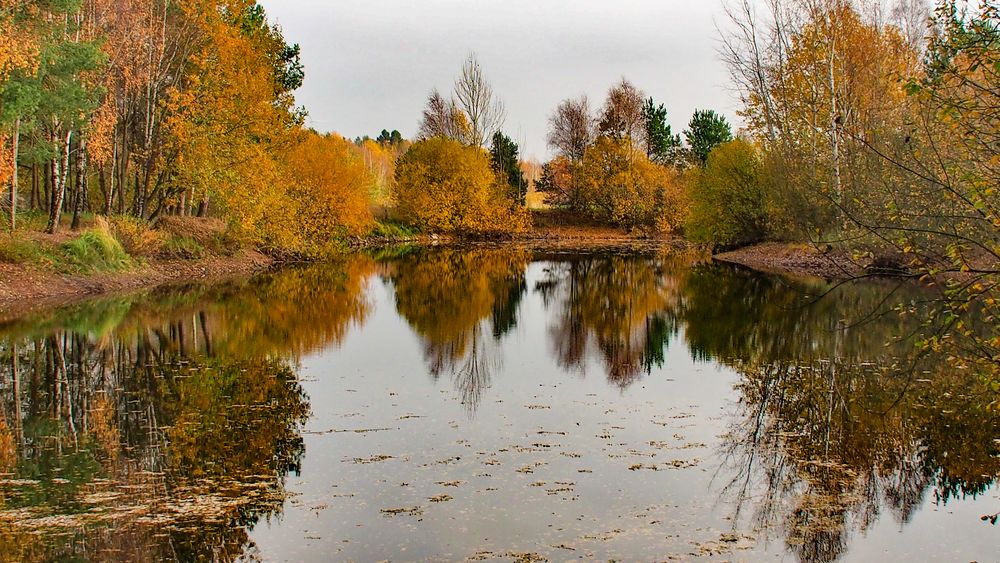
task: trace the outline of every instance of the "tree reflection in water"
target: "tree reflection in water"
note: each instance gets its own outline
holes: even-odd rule
[[[549,331],[554,355],[561,368],[583,372],[590,355],[600,356],[609,381],[619,386],[626,387],[664,362],[664,352],[677,332],[676,310],[685,272],[694,259],[690,255],[673,252],[642,255],[555,255],[546,271],[544,279],[536,283],[535,290],[540,293],[547,308],[554,311]]]
[[[359,255],[321,266],[288,269],[248,282],[105,301],[63,310],[0,327],[0,543],[0,559],[43,560],[85,557],[127,560],[253,558],[248,532],[258,521],[280,515],[285,497],[284,478],[299,469],[304,447],[300,429],[310,408],[295,371],[301,356],[340,343],[353,326],[362,326],[373,310],[368,284],[376,271],[393,291],[395,309],[420,339],[429,374],[450,376],[471,415],[497,372],[521,314],[542,311],[550,353],[561,369],[577,373],[596,364],[610,383],[623,389],[665,365],[669,345],[683,339],[694,360],[727,365],[739,375],[730,428],[720,443],[722,499],[735,510],[734,527],[750,523],[762,536],[778,535],[802,561],[833,561],[845,552],[853,534],[870,529],[885,512],[906,523],[928,499],[939,503],[986,493],[1000,474],[1000,413],[987,407],[996,394],[972,373],[948,368],[940,358],[915,356],[913,343],[897,338],[917,331],[916,320],[885,308],[897,302],[919,310],[920,290],[886,282],[845,285],[817,300],[829,287],[698,262],[694,257],[673,253],[533,253],[522,248],[423,249],[374,260]],[[544,271],[529,280],[528,266],[534,259]],[[538,298],[542,309],[521,307],[528,296]]]
[[[725,498],[733,502],[736,523],[751,515],[754,529],[765,535],[781,532],[789,549],[803,561],[833,561],[843,554],[853,533],[869,529],[887,511],[900,523],[907,522],[929,494],[938,502],[985,492],[1000,474],[998,447],[1000,412],[986,408],[996,395],[972,374],[948,369],[940,358],[917,357],[911,336],[920,331],[919,316],[901,316],[892,306],[902,304],[919,311],[924,294],[916,287],[883,280],[839,286],[790,280],[736,268],[698,263],[694,257],[673,253],[535,254],[532,259],[544,262],[544,274],[533,284],[548,313],[550,349],[560,368],[581,372],[596,358],[610,383],[624,388],[663,365],[667,348],[681,333],[695,360],[725,364],[740,374],[738,411],[722,446]],[[526,254],[493,249],[468,252],[430,250],[390,263],[387,276],[395,288],[397,309],[423,339],[430,373],[450,372],[470,409],[474,410],[501,359],[499,317],[514,323],[524,288]],[[495,342],[483,337],[487,321],[492,323]]]
[[[0,560],[61,560],[81,557],[103,560],[234,560],[254,554],[247,533],[258,521],[279,515],[285,499],[284,476],[298,472],[304,450],[301,429],[309,412],[308,400],[298,381],[295,364],[301,353],[340,341],[351,324],[363,322],[370,308],[364,288],[374,264],[360,257],[332,265],[290,270],[247,283],[88,304],[25,320],[0,329],[0,469],[5,475],[0,485]]]
[[[868,318],[882,307],[886,294],[901,302],[919,303],[919,291],[886,282],[846,285],[814,302],[804,296],[823,292],[826,287],[802,285],[790,287],[781,280],[727,268],[705,267],[693,269],[685,288],[684,325],[694,353],[730,366],[740,374],[738,411],[723,444],[724,474],[731,475],[723,495],[733,501],[737,524],[747,509],[756,530],[767,535],[780,530],[789,549],[803,561],[834,561],[845,552],[852,534],[870,529],[885,510],[899,523],[908,522],[932,489],[936,502],[984,493],[1000,474],[997,442],[1000,414],[989,407],[991,391],[973,374],[949,369],[941,358],[916,356],[912,342],[898,338],[918,330],[917,320],[892,313],[857,325],[852,321]],[[726,314],[717,314],[719,306],[727,307]]]
[[[394,287],[396,309],[423,341],[425,359],[432,377],[437,378],[443,373],[449,373],[469,413],[474,413],[482,398],[483,391],[491,385],[493,374],[502,364],[497,344],[517,325],[517,310],[526,289],[525,272],[531,255],[525,250],[514,248],[493,248],[489,249],[421,249],[387,262],[383,278]]]

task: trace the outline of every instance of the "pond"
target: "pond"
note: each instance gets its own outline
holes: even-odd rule
[[[6,323],[0,334],[0,560],[257,560],[274,561],[680,559],[826,561],[915,560],[996,560],[1000,543],[1000,411],[987,409],[992,393],[976,375],[949,367],[942,358],[918,357],[910,335],[918,330],[922,292],[898,282],[878,281],[840,285],[765,275],[668,250],[545,250],[488,246],[464,248],[408,248],[349,256],[328,264],[287,268],[241,282],[170,289],[85,303]],[[913,307],[915,314],[900,315],[895,306]]]

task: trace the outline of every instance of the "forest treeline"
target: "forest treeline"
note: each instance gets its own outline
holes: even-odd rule
[[[298,45],[288,43],[260,6],[249,0],[4,0],[0,14],[0,180],[7,188],[5,221],[13,231],[19,217],[51,233],[92,213],[147,222],[168,215],[212,215],[225,219],[236,239],[278,252],[316,253],[346,237],[377,231],[376,217],[391,217],[424,231],[487,234],[523,230],[531,224],[526,208],[528,191],[542,195],[546,203],[603,222],[648,232],[672,233],[724,248],[770,239],[850,241],[895,246],[901,255],[919,249],[921,265],[955,261],[949,243],[973,244],[997,224],[990,199],[996,178],[997,7],[960,8],[951,0],[942,0],[933,12],[919,0],[900,0],[891,11],[846,0],[735,0],[726,4],[730,22],[723,26],[723,55],[740,96],[743,127],[736,135],[725,118],[711,110],[696,110],[682,134],[671,131],[666,108],[623,77],[594,108],[586,96],[566,99],[552,110],[547,141],[555,157],[532,170],[504,129],[506,110],[474,54],[464,63],[451,91],[430,93],[413,143],[394,130],[352,141],[303,128],[305,109],[295,105],[293,93],[305,79]],[[977,252],[993,255],[992,247],[972,244]]]
[[[332,240],[368,232],[372,225],[370,202],[387,191],[387,165],[403,142],[398,136],[355,144],[332,134],[319,134],[302,126],[306,110],[295,105],[293,94],[305,78],[298,45],[287,43],[279,27],[270,24],[262,7],[248,0],[4,0],[0,7],[0,181],[7,188],[3,203],[5,223],[13,231],[21,220],[26,228],[54,233],[68,224],[77,229],[83,216],[111,215],[111,234],[170,215],[211,215],[225,219],[235,239],[269,250],[306,254],[318,253]]]

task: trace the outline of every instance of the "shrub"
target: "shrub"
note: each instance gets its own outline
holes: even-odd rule
[[[406,225],[391,221],[377,221],[371,231],[370,236],[378,238],[387,238],[391,239],[398,238],[409,238],[415,236],[419,231]]]
[[[756,148],[748,142],[739,139],[718,146],[709,155],[704,169],[691,172],[687,181],[691,210],[685,232],[690,240],[728,247],[750,244],[763,240],[768,235],[768,194],[764,184],[760,157]]]
[[[683,199],[683,191],[673,172],[652,162],[627,139],[616,139],[601,136],[586,152],[580,173],[578,201],[583,212],[595,219],[626,227],[651,226],[667,232],[679,229],[686,206]]]
[[[167,237],[164,233],[153,228],[144,220],[129,216],[112,216],[108,221],[108,227],[111,233],[119,242],[128,254],[135,257],[153,257],[159,253]]]
[[[119,271],[129,268],[132,264],[131,259],[118,241],[111,233],[105,221],[99,220],[95,228],[85,232],[78,237],[62,245],[62,251],[67,263],[71,268],[81,271]]]
[[[164,242],[159,252],[159,256],[163,258],[194,259],[200,258],[206,255],[206,249],[199,241],[194,238],[187,236],[171,235]]]
[[[36,241],[19,234],[6,234],[0,236],[0,262],[4,262],[17,264],[24,263],[35,263],[40,261],[44,257],[45,253],[41,244]]]
[[[336,135],[321,135],[310,132],[289,154],[287,162],[292,179],[289,194],[293,203],[292,230],[299,236],[295,250],[309,252],[344,236],[359,236],[364,234],[375,224],[370,208],[370,194],[375,186],[375,177],[368,169],[354,144]]]
[[[516,232],[526,229],[529,219],[528,213],[511,198],[508,187],[498,182],[491,168],[488,155],[481,149],[467,146],[453,140],[442,138],[432,138],[415,143],[400,159],[396,171],[395,198],[397,202],[397,214],[404,221],[423,230],[469,234],[492,234]]]

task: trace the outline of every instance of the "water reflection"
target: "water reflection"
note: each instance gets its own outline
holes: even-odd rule
[[[551,314],[550,336],[552,352],[560,366],[567,370],[583,371],[591,356],[599,356],[609,381],[625,388],[641,376],[649,374],[654,367],[663,367],[665,350],[677,332],[677,312],[683,280],[693,258],[680,252],[645,255],[557,255],[546,269],[544,279],[536,283],[535,290],[540,293]]]
[[[449,378],[468,414],[469,442],[490,473],[500,472],[501,454],[538,455],[531,465],[519,461],[516,478],[570,461],[588,472],[626,463],[628,478],[652,479],[650,468],[667,467],[695,480],[699,460],[673,453],[679,464],[652,458],[673,446],[610,423],[616,397],[671,375],[679,351],[700,365],[725,367],[738,381],[725,414],[728,430],[716,443],[715,489],[733,532],[752,531],[760,542],[774,538],[800,561],[833,561],[845,556],[855,539],[885,516],[904,526],[928,503],[945,504],[990,493],[1000,472],[1000,413],[987,408],[996,393],[971,373],[947,368],[941,358],[917,356],[909,336],[920,328],[917,316],[903,317],[891,309],[902,303],[919,312],[920,290],[885,281],[832,287],[819,282],[797,282],[707,263],[677,252],[550,252],[485,247],[412,249],[382,257],[352,256],[332,264],[283,270],[246,282],[208,288],[194,287],[97,302],[10,323],[0,329],[0,560],[46,560],[79,557],[106,560],[235,559],[256,557],[250,531],[262,521],[275,521],[289,506],[286,481],[303,469],[303,426],[312,411],[298,372],[301,361],[322,354],[347,354],[348,335],[372,332],[366,323],[380,311],[402,320],[420,347],[408,362],[425,367],[432,381]],[[543,379],[576,386],[595,368],[614,393],[559,403],[563,388],[536,401],[534,390],[491,413],[497,429],[530,409],[552,429],[531,426],[528,444],[493,443],[476,433],[476,414],[492,393],[500,404],[512,386],[539,388]],[[370,394],[344,416],[384,410],[391,422],[345,431],[344,437],[390,445],[403,420]],[[422,469],[456,466],[442,483],[464,483],[483,476],[463,474],[458,461],[473,463],[464,435],[459,453],[429,460]],[[403,333],[378,334],[378,350],[353,350],[352,365],[369,366],[390,347],[398,351]],[[553,364],[533,366],[530,374],[511,374],[504,362],[536,348]],[[598,407],[600,431],[578,434],[572,410]],[[374,471],[381,452],[362,450],[348,472]],[[415,480],[404,464],[397,475],[387,462],[378,469],[383,482]],[[645,424],[666,428],[662,411]],[[606,460],[587,459],[586,452],[609,452]],[[684,448],[702,445],[675,435]],[[649,396],[654,413],[663,396]],[[708,420],[694,419],[690,425],[710,427]],[[402,462],[407,451],[383,459]]]
[[[97,560],[236,560],[254,552],[247,533],[258,521],[280,515],[286,499],[285,476],[299,472],[304,449],[301,428],[309,414],[309,402],[298,380],[295,361],[301,354],[339,342],[351,325],[363,322],[371,306],[364,288],[374,264],[361,257],[330,266],[293,269],[243,284],[165,292],[149,297],[133,297],[88,304],[7,325],[0,332],[0,560],[60,560],[81,557]]]
[[[513,248],[464,250],[450,249],[419,249],[386,263],[383,278],[394,290],[396,309],[423,341],[425,359],[431,376],[436,379],[443,373],[449,374],[468,409],[473,412],[482,398],[483,390],[489,387],[493,374],[503,362],[497,345],[517,324],[518,306],[526,290],[525,270],[531,256],[526,250]]]
[[[784,281],[730,269],[705,267],[694,269],[687,283],[685,304],[686,336],[694,354],[729,365],[741,374],[738,409],[722,447],[729,480],[724,493],[733,503],[737,522],[747,510],[757,533],[782,533],[788,549],[802,561],[835,561],[846,551],[852,534],[869,530],[885,510],[901,525],[910,521],[932,490],[935,503],[984,494],[1000,474],[1000,450],[997,443],[1000,413],[987,407],[995,396],[976,375],[947,368],[943,358],[916,354],[912,341],[901,337],[913,334],[920,326],[916,318],[900,316],[885,306],[887,296],[919,308],[920,291],[892,282],[853,284],[829,293],[820,285],[788,287]]]

